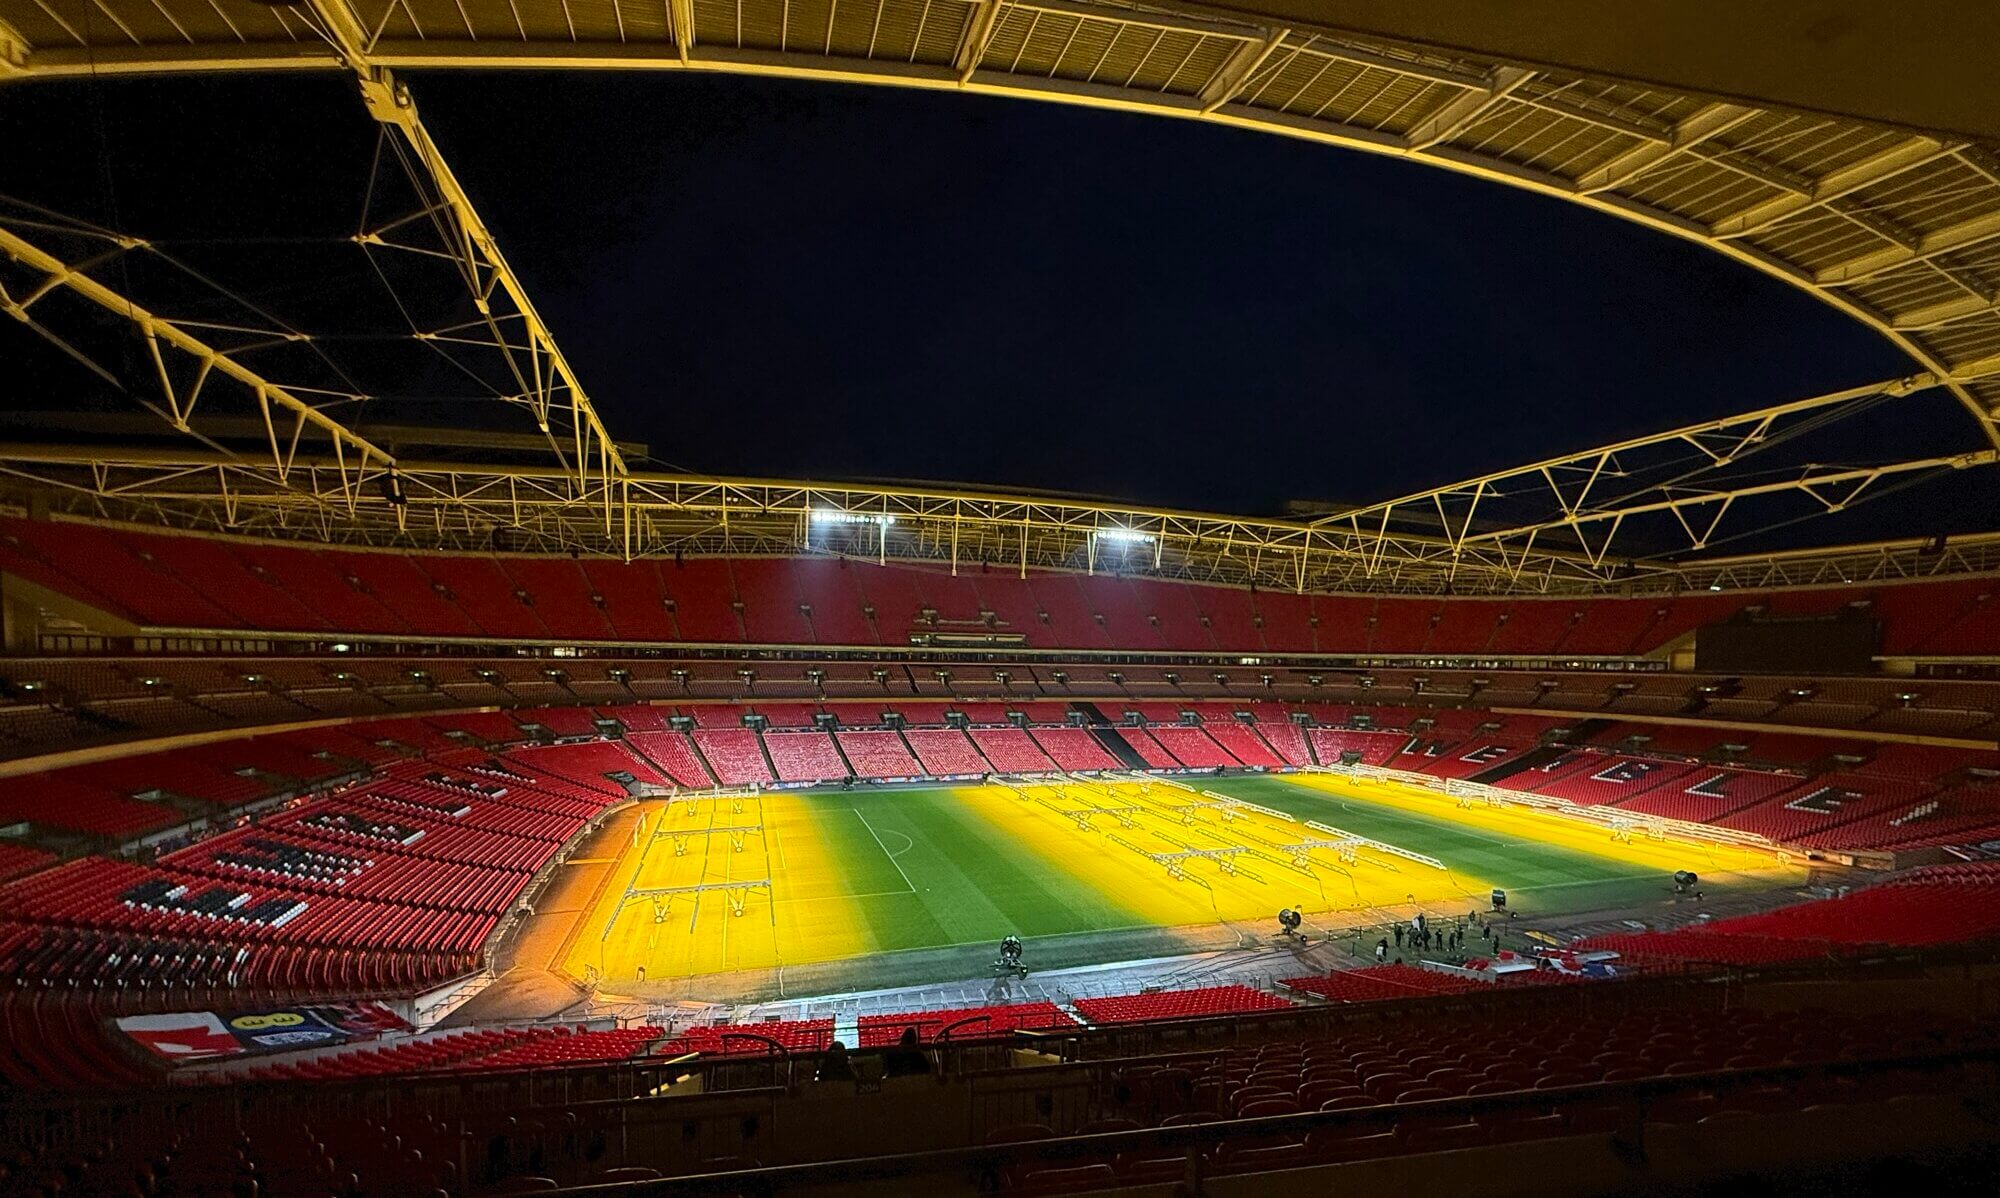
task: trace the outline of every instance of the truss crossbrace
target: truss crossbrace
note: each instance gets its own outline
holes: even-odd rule
[[[346,545],[486,551],[495,548],[602,555],[829,554],[1000,569],[1080,569],[1094,532],[1111,527],[1141,531],[1157,541],[1129,571],[1182,581],[1306,591],[1485,594],[1556,593],[1668,593],[1695,588],[1824,584],[1993,570],[2000,561],[2000,536],[1959,536],[1940,553],[1921,537],[1856,546],[1713,558],[1635,561],[1605,553],[1635,511],[1661,511],[1691,533],[1712,527],[1714,513],[1782,489],[1832,510],[1888,477],[1924,469],[1987,466],[1995,457],[1985,452],[1846,470],[1821,468],[1772,483],[1636,493],[1605,500],[1615,464],[1598,450],[1531,482],[1568,502],[1554,522],[1590,533],[1587,550],[1566,549],[1531,525],[1471,525],[1462,515],[1481,485],[1436,493],[1450,498],[1451,536],[1406,533],[1377,524],[1325,529],[1309,522],[1121,509],[1065,500],[648,474],[620,480],[610,501],[631,535],[611,541],[602,532],[603,485],[583,488],[561,467],[481,467],[402,460],[394,464],[403,504],[358,484],[362,451],[311,455],[298,447],[292,430],[273,429],[269,459],[213,449],[0,443],[0,472],[52,496],[56,513]],[[1701,440],[1724,458],[1755,422]],[[1141,775],[1115,781],[1191,790],[1171,780]],[[883,519],[894,524],[858,526],[838,521]],[[1496,502],[1488,482],[1479,512]],[[985,632],[1021,632],[996,621]]]
[[[170,320],[155,313],[10,230],[0,226],[0,252],[46,278],[34,295],[20,301],[0,295],[0,310],[24,322],[30,321],[29,304],[55,287],[65,289],[132,323],[145,342],[163,392],[165,418],[177,431],[190,432],[193,411],[210,376],[220,374],[249,389],[258,406],[269,444],[270,465],[262,468],[277,488],[288,490],[305,428],[309,425],[330,440],[334,458],[329,464],[341,480],[341,497],[351,514],[360,504],[359,488],[372,471],[394,470],[395,457],[286,389]],[[171,350],[193,359],[196,373],[191,384],[178,384],[166,353]],[[207,465],[219,470],[245,463],[233,455],[219,455]],[[281,430],[273,412],[274,407],[292,416],[290,430]]]
[[[496,312],[492,302],[496,287],[520,320],[527,343],[525,351],[513,350],[494,324],[492,340],[503,349],[529,403],[538,426],[560,458],[567,461],[581,484],[585,484],[595,462],[605,479],[626,474],[625,461],[568,362],[441,151],[422,122],[408,88],[372,58],[376,40],[346,0],[308,0],[323,32],[358,78],[365,107],[377,121],[395,128],[415,155],[449,214],[456,237],[453,249],[464,258],[471,295],[489,321],[510,313]],[[683,58],[691,51],[693,36],[691,9],[684,5],[669,5],[675,19],[677,49]],[[568,429],[554,427],[559,417]]]
[[[1990,448],[1952,455],[1908,458],[1863,466],[1806,465],[1775,481],[1760,475],[1733,479],[1727,469],[1821,420],[1838,420],[1874,401],[1898,401],[1944,384],[1946,380],[1927,373],[1835,392],[1682,427],[1499,471],[1316,520],[1315,528],[1342,531],[1364,543],[1363,552],[1378,552],[1396,527],[1418,521],[1439,529],[1452,554],[1470,554],[1471,560],[1528,563],[1533,555],[1570,540],[1592,566],[1606,566],[1635,555],[1615,553],[1619,535],[1633,518],[1663,513],[1678,522],[1689,549],[1702,550],[1712,542],[1724,515],[1739,502],[1781,494],[1804,495],[1827,512],[1841,511],[1878,480],[1912,472],[1985,466],[2000,460],[2000,452]],[[1550,515],[1526,520],[1493,512],[1495,504],[1530,502]],[[1694,466],[1679,464],[1692,451]]]

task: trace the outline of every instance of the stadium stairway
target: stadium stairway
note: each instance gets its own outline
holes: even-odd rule
[[[1125,738],[1118,735],[1112,722],[1094,703],[1080,701],[1071,703],[1071,709],[1081,712],[1088,722],[1089,731],[1102,748],[1120,762],[1126,769],[1143,772],[1151,767]]]
[[[717,772],[716,768],[702,749],[698,740],[693,735],[683,734],[684,739],[693,757],[708,774],[710,778],[719,780],[722,775]],[[772,776],[777,777],[774,770]],[[660,764],[655,762],[656,768]],[[718,780],[717,785],[721,785]]]
[[[921,759],[907,737],[904,727],[894,724],[894,730],[903,749],[913,761],[917,761],[921,764]]]
[[[858,770],[842,745],[839,736],[829,733],[828,738],[833,744],[835,753],[846,771],[848,776],[847,782],[851,783],[855,778],[865,776],[862,771]]]
[[[1472,775],[1468,781],[1486,785],[1500,785],[1502,780],[1551,761],[1573,750],[1565,746],[1543,745]],[[1611,721],[1592,720],[1581,723],[1571,741],[1579,741],[1591,731],[1611,726]]]
[[[777,779],[785,776],[780,772],[761,731],[759,731],[754,739],[770,778]]]

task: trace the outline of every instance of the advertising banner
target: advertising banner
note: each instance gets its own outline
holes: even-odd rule
[[[220,1060],[332,1045],[373,1038],[385,1032],[408,1030],[408,1025],[386,1005],[372,1002],[337,1002],[224,1013],[204,1011],[122,1017],[116,1021],[120,1030],[157,1056],[175,1063]]]

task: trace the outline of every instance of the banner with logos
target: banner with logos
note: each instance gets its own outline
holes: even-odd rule
[[[389,1007],[375,1002],[335,1002],[222,1013],[206,1011],[120,1017],[115,1021],[122,1032],[156,1055],[173,1063],[221,1060],[334,1045],[373,1038],[385,1032],[409,1030],[409,1025]]]

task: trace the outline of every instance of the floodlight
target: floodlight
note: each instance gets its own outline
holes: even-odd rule
[[[1152,534],[1119,527],[1094,529],[1093,536],[1098,542],[1122,545],[1139,545],[1152,544],[1156,539]]]
[[[850,512],[827,509],[814,509],[810,515],[811,522],[818,524],[845,524],[849,525],[868,524],[884,527],[892,525],[897,521],[893,515]]]

